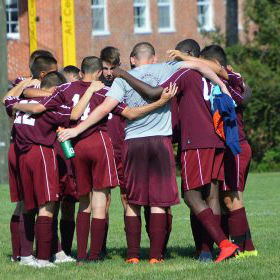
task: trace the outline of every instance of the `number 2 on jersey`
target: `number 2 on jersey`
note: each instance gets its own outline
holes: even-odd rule
[[[19,115],[22,113],[19,111],[17,111],[15,121],[14,119],[14,123],[19,124],[23,124],[33,126],[35,125],[35,119],[31,117],[31,114],[27,113],[23,114],[25,115]],[[33,100],[30,101],[26,100],[22,100],[18,103],[25,104],[34,104],[38,103],[37,101]]]

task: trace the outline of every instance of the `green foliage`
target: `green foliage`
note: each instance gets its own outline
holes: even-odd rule
[[[237,45],[227,48],[228,59],[234,70],[241,73],[246,83],[252,88],[253,96],[249,104],[244,113],[245,126],[248,138],[253,150],[253,159],[257,164],[252,165],[259,171],[280,170],[280,150],[279,146],[280,140],[280,54],[279,50],[280,40],[280,29],[275,27],[280,27],[280,1],[264,0],[248,0],[246,4],[246,13],[249,19],[258,26],[258,30],[255,35],[254,40],[243,45]]]

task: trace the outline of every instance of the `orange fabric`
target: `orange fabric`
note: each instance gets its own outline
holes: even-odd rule
[[[223,129],[224,124],[221,116],[218,111],[217,109],[213,115],[213,120],[215,132],[225,141],[226,140],[225,138],[224,127]]]

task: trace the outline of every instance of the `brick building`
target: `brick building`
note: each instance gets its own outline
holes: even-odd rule
[[[224,33],[225,27],[225,0],[74,0],[76,46],[76,59],[78,67],[83,57],[89,55],[99,55],[100,49],[109,44],[120,48],[122,64],[128,67],[128,57],[134,44],[141,41],[149,41],[154,45],[160,62],[166,58],[165,53],[167,49],[174,48],[177,42],[186,38],[192,38],[198,41],[202,47],[207,43],[207,39],[202,35],[202,31],[212,31],[219,30]],[[19,75],[28,76],[29,72],[28,68],[29,44],[28,0],[6,0],[7,26],[8,50],[8,78],[12,79]],[[61,14],[61,1],[70,2],[72,0],[35,0],[36,14],[37,44],[38,48],[46,49],[52,52],[58,60],[59,66],[63,65],[62,25]],[[243,4],[245,0],[239,0],[239,27],[242,34],[243,13]]]

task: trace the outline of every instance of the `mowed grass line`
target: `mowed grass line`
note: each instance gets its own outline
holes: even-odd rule
[[[189,211],[183,202],[179,206],[173,207],[173,229],[169,244],[169,256],[164,263],[152,266],[148,264],[149,243],[145,230],[145,223],[142,219],[142,255],[143,259],[139,265],[131,265],[125,264],[124,260],[126,245],[123,220],[123,212],[119,197],[119,189],[112,191],[112,202],[110,212],[110,225],[108,243],[108,257],[104,262],[94,263],[79,267],[74,264],[63,264],[55,269],[35,269],[21,266],[10,262],[11,247],[10,242],[9,222],[14,206],[10,203],[8,185],[0,186],[0,264],[0,279],[68,279],[157,279],[216,279],[280,279],[280,241],[279,237],[280,221],[279,217],[280,211],[280,194],[279,190],[280,184],[280,173],[266,173],[264,174],[250,174],[248,180],[245,196],[245,203],[254,242],[259,252],[259,257],[242,260],[232,260],[219,264],[202,264],[192,258],[194,250],[189,221]],[[74,241],[73,250],[75,254],[76,242]]]

